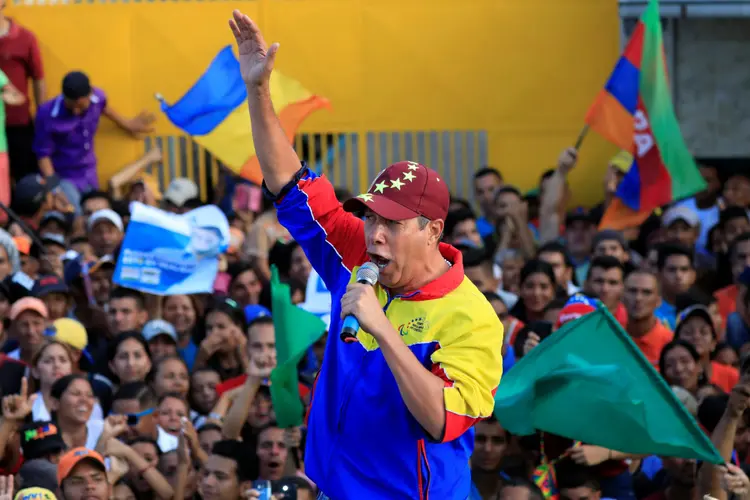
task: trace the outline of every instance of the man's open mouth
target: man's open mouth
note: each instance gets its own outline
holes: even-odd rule
[[[374,254],[370,253],[369,255],[371,262],[372,262],[378,266],[379,270],[383,270],[390,263],[390,259],[388,259],[377,254]]]

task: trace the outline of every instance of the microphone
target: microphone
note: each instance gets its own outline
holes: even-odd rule
[[[340,335],[341,340],[347,343],[357,342],[357,333],[360,327],[358,319],[353,315],[347,315],[344,319]],[[371,262],[365,262],[358,270],[356,275],[357,283],[367,284],[373,286],[377,283],[379,272],[377,265]]]

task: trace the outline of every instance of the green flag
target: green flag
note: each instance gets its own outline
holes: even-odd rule
[[[505,429],[514,434],[527,435],[539,430],[621,452],[690,458],[721,464],[723,460],[711,442],[628,335],[604,307],[566,324],[534,349],[505,374],[496,393],[494,414]]]
[[[277,353],[277,366],[270,374],[270,391],[278,425],[283,428],[298,426],[303,423],[303,407],[299,391],[297,366],[309,347],[322,336],[326,328],[325,323],[315,315],[300,308],[292,303],[289,285],[280,282],[277,269],[274,265],[271,270],[271,302]]]

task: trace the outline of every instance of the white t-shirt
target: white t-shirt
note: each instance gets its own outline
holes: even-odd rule
[[[86,448],[93,450],[95,449],[98,441],[102,433],[104,425],[104,420],[90,420],[86,423],[87,431]]]
[[[179,442],[179,438],[166,432],[164,429],[157,425],[157,444],[162,453],[166,453],[173,450],[177,449]]]

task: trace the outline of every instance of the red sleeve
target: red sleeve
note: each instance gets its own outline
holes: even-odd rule
[[[36,37],[31,31],[27,31],[29,38],[29,49],[30,47],[29,60],[30,65],[29,69],[32,80],[40,80],[44,78],[44,72],[41,54]]]

